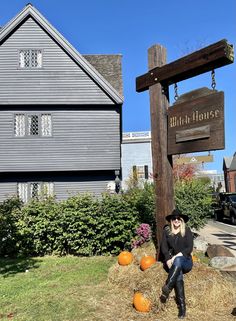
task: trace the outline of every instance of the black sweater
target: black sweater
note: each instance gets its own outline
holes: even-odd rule
[[[180,233],[176,234],[177,235],[171,234],[170,228],[169,226],[165,226],[163,232],[161,244],[161,251],[164,257],[165,262],[172,258],[175,255],[180,252],[186,257],[190,257],[193,249],[193,235],[191,231],[187,226],[186,228],[186,232],[184,237],[182,237]]]

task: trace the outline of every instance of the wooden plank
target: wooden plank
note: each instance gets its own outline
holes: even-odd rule
[[[188,129],[180,131],[176,131],[176,143],[177,143],[194,140],[198,139],[209,138],[210,136],[210,125],[205,125],[207,126],[204,126]]]
[[[224,149],[225,144],[224,137],[224,93],[211,90],[209,94],[194,99],[186,100],[173,106],[168,109],[168,155],[182,154],[187,153],[213,150]],[[184,139],[184,134],[186,135],[186,139]]]
[[[228,44],[226,39],[220,41],[192,53],[171,63],[158,67],[156,67],[150,70],[147,73],[136,78],[136,91],[141,92],[147,90],[151,86],[157,83],[161,83],[164,85],[169,85],[201,74],[226,65],[233,63],[234,59],[234,54],[233,45]]]
[[[195,164],[200,164],[208,162],[213,162],[213,155],[209,155],[195,156],[196,155],[189,157],[180,157],[175,159],[175,163],[178,165]]]
[[[156,84],[150,88],[149,92],[150,98],[151,126],[152,146],[153,170],[153,175],[155,190],[156,217],[157,235],[156,235],[158,244],[160,244],[163,228],[166,223],[165,217],[174,209],[174,194],[173,179],[172,160],[172,156],[167,157],[167,110],[169,105],[168,96],[168,88],[164,93],[161,84]],[[156,66],[162,66],[166,61],[166,49],[161,46],[154,46],[148,49],[148,58],[149,68],[153,68]],[[159,247],[157,250],[157,257],[159,257]]]

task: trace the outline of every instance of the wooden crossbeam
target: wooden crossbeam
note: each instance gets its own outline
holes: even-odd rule
[[[234,59],[234,54],[233,45],[228,44],[227,39],[222,40],[177,60],[171,63],[164,65],[160,67],[156,67],[150,70],[147,73],[136,78],[136,91],[141,92],[147,90],[151,86],[157,83],[160,83],[164,85],[169,85],[201,74],[226,65],[233,63]]]

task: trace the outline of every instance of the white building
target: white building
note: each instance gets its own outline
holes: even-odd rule
[[[125,189],[127,188],[127,182],[131,176],[132,177],[135,170],[139,179],[147,180],[152,181],[152,162],[151,139],[151,131],[143,131],[141,132],[124,132],[122,136],[123,137],[121,146],[122,152],[121,164],[122,168],[122,188]],[[216,170],[199,170],[196,175],[199,177],[209,177],[212,185],[214,189],[222,192],[225,191],[225,187],[224,176],[223,172],[218,174]]]
[[[151,180],[152,174],[152,162],[151,139],[151,131],[145,131],[143,132],[127,132],[123,133],[123,138],[121,147],[122,149],[122,156],[121,160],[122,166],[122,188],[126,190],[127,184],[127,180],[132,176],[135,169],[138,178],[146,180]]]

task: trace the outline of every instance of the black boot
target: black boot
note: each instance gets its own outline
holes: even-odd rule
[[[178,318],[183,319],[186,315],[186,307],[185,300],[184,283],[182,279],[181,281],[177,281],[175,287],[176,296],[176,300],[178,305],[179,311]]]
[[[168,277],[166,282],[166,286],[165,284],[162,289],[162,293],[160,299],[160,301],[165,304],[168,298],[170,293],[175,286],[176,282],[177,279],[180,273],[181,269],[180,267],[176,266],[172,266],[170,269]]]

